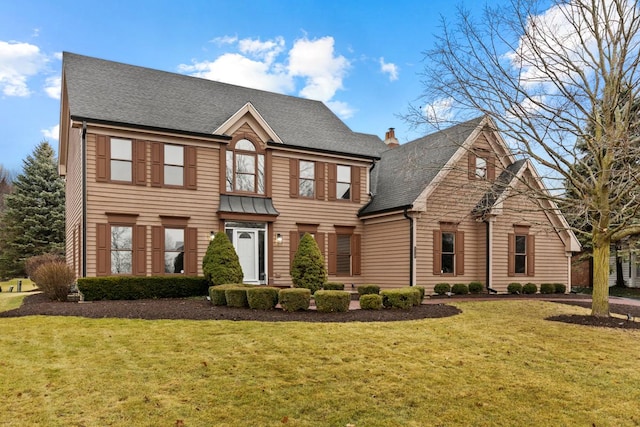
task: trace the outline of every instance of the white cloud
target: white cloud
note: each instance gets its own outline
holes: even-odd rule
[[[432,103],[427,105],[422,108],[422,112],[426,119],[430,123],[445,123],[449,121],[453,118],[453,112],[452,108],[454,104],[454,100],[451,98],[444,98],[437,100]]]
[[[54,99],[60,99],[61,87],[61,76],[54,76],[52,77],[48,77],[45,82],[45,87],[44,89],[48,96]]]
[[[290,94],[296,93],[303,97],[322,101],[342,118],[350,118],[355,111],[345,103],[332,100],[338,90],[343,89],[343,80],[350,66],[349,60],[334,52],[334,40],[331,36],[310,40],[305,37],[295,41],[293,47],[287,52],[285,38],[279,37],[264,41],[257,39],[242,39],[226,36],[213,39],[212,42],[233,47],[238,51],[225,53],[211,61],[194,61],[190,64],[182,64],[177,68],[183,73],[212,80],[281,93]],[[302,80],[302,88],[297,91],[297,84]]]
[[[50,141],[52,140],[56,140],[56,142],[59,138],[59,125],[55,125],[48,129],[44,129],[40,131],[46,139]]]
[[[28,79],[43,70],[48,61],[46,55],[42,54],[37,46],[27,43],[10,42],[0,41],[0,89],[4,95],[24,97],[29,96],[31,92],[27,84]]]
[[[399,71],[398,66],[392,63],[385,63],[384,59],[382,56],[379,60],[381,72],[389,75],[389,79],[390,81],[394,81],[398,79],[398,73]]]
[[[350,65],[349,61],[343,56],[334,56],[334,40],[331,36],[313,40],[309,40],[305,38],[297,40],[289,53],[289,63],[288,68],[291,75],[306,78],[306,86],[299,92],[302,97],[328,102],[334,95],[336,91],[343,88],[342,82]]]

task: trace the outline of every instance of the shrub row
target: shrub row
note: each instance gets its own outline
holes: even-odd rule
[[[477,294],[481,293],[484,287],[481,282],[474,281],[469,283],[468,285],[464,283],[456,283],[452,285],[448,283],[439,283],[434,286],[434,293],[439,295],[443,295],[451,293],[456,295]]]
[[[309,308],[311,295],[311,291],[306,288],[289,288],[281,290],[277,288],[271,287],[240,284],[227,284],[214,286],[209,288],[209,296],[212,304],[218,306],[224,306],[265,310],[274,309],[279,302],[285,311],[292,311],[305,310]],[[322,291],[325,292],[342,292],[340,291]],[[343,292],[348,296],[348,292]]]
[[[86,301],[105,300],[127,300],[161,298],[181,298],[195,296],[202,296],[207,294],[208,284],[207,280],[203,277],[175,276],[110,276],[106,277],[89,277],[77,279],[78,288]]]
[[[523,285],[517,282],[513,282],[508,285],[507,288],[508,293],[513,294],[534,294],[538,292],[538,286],[534,283],[527,283]],[[559,283],[542,283],[540,286],[540,293],[543,294],[554,294],[552,293],[562,294],[566,292],[566,285]]]

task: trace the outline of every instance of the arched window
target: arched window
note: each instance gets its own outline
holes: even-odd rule
[[[264,176],[265,162],[264,155],[257,152],[256,147],[253,142],[246,139],[240,139],[235,144],[232,150],[226,151],[226,190],[229,192],[242,192],[249,193],[264,194]]]

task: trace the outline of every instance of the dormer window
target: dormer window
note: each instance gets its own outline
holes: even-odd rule
[[[226,191],[231,192],[238,192],[264,194],[265,190],[264,180],[265,172],[265,159],[263,154],[258,154],[255,144],[247,139],[240,139],[235,144],[232,150],[226,151]]]

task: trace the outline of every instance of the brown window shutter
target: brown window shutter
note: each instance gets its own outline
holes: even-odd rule
[[[351,198],[353,202],[360,203],[361,197],[360,198],[361,186],[361,177],[360,173],[361,167],[352,166],[351,171],[352,182],[351,187]]]
[[[535,235],[527,235],[527,276],[535,276]]]
[[[109,141],[107,137],[103,135],[97,135],[96,150],[96,181],[100,182],[104,182],[108,181],[109,177],[109,170],[110,150]]]
[[[328,247],[329,245],[328,252],[328,274],[335,275],[337,270],[337,235],[334,233],[329,233],[328,238]]]
[[[197,228],[185,228],[185,254],[184,256],[185,260],[184,265],[185,271],[185,275],[190,275],[194,276],[198,274],[197,238]]]
[[[220,149],[220,166],[219,171],[220,169],[219,176],[220,194],[227,194],[226,187],[226,154],[227,148],[224,144]]]
[[[185,175],[184,180],[186,188],[194,190],[197,189],[197,148],[192,146],[186,146],[185,149]]]
[[[161,187],[163,184],[164,160],[164,147],[162,143],[156,142],[151,142],[151,185],[154,187]]]
[[[495,180],[496,170],[496,160],[495,156],[489,156],[489,157],[487,161],[487,178],[490,182]]]
[[[442,275],[442,267],[441,244],[441,230],[434,230],[433,233],[433,275]]]
[[[317,243],[321,253],[324,259],[325,258],[326,260],[325,240],[325,233],[315,233],[315,239]]]
[[[464,257],[464,231],[457,231],[455,234],[455,275],[464,275],[465,272],[464,267],[465,262]]]
[[[146,226],[142,225],[136,225],[134,229],[135,230],[134,243],[134,252],[133,256],[134,262],[134,268],[133,275],[146,275]]]
[[[328,167],[328,201],[335,201],[337,198],[336,194],[337,192],[336,186],[337,182],[337,165],[329,162]]]
[[[509,233],[508,236],[508,276],[515,276],[515,233]]]
[[[133,141],[134,147],[133,151],[134,155],[134,183],[137,185],[146,186],[147,177],[146,176],[146,141],[138,140]]]
[[[265,197],[272,197],[272,150],[268,149],[265,153],[265,169],[264,173],[265,187]]]
[[[298,244],[300,239],[298,231],[290,231],[289,233],[290,247],[289,246],[290,252],[290,266],[294,265],[293,264],[293,260],[295,256],[295,254],[298,248]]]
[[[476,179],[476,156],[474,152],[469,151],[468,156],[468,178],[471,180]]]
[[[298,198],[299,194],[299,163],[297,159],[292,158],[289,162],[289,180],[290,194],[289,194],[291,198]]]
[[[164,274],[164,235],[162,226],[152,226],[152,275],[160,275]]]
[[[316,188],[315,187],[316,200],[325,200],[325,163],[321,162],[315,162],[315,180],[316,180],[315,184]]]
[[[353,234],[351,238],[352,262],[352,275],[361,275],[361,234]]]
[[[96,276],[104,276],[110,274],[110,247],[109,230],[110,226],[107,224],[96,224],[96,247],[97,251],[96,258]]]

